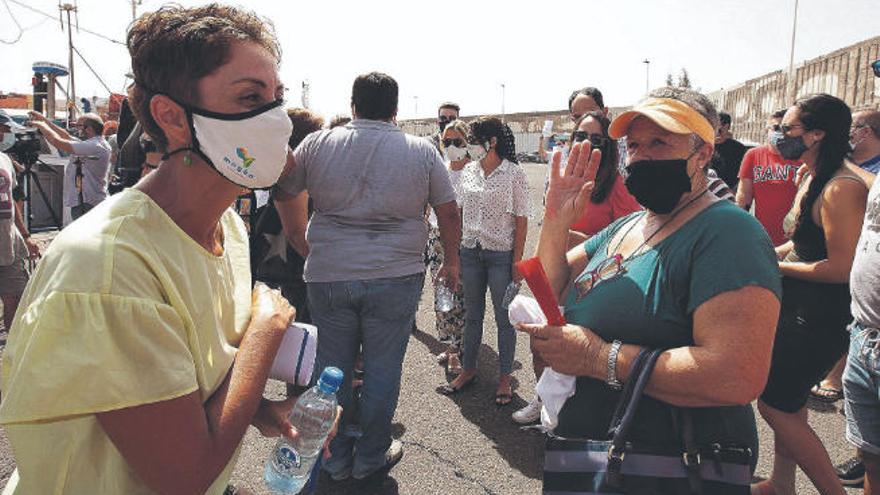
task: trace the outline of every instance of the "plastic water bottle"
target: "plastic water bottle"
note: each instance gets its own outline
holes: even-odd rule
[[[264,481],[269,489],[277,493],[292,494],[299,493],[308,480],[313,467],[320,453],[335,419],[337,408],[336,392],[343,380],[343,373],[338,367],[327,367],[323,371],[317,384],[306,392],[297,400],[289,420],[299,433],[297,440],[292,442],[283,437],[277,442],[272,454],[265,464]]]
[[[446,280],[443,278],[437,278],[435,285],[435,309],[439,312],[450,312],[454,307],[454,293],[446,284]]]

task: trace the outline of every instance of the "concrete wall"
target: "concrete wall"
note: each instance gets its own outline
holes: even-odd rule
[[[543,125],[545,120],[552,120],[554,124],[553,129],[555,133],[568,133],[572,131],[574,126],[566,109],[546,112],[531,112],[508,114],[504,115],[504,120],[510,127],[515,136],[517,152],[533,152],[537,151]],[[398,123],[405,132],[419,136],[430,136],[438,130],[435,118],[402,121]],[[463,121],[470,122],[481,116],[477,115],[461,116]],[[613,115],[623,111],[628,107],[615,107],[608,111]]]
[[[766,120],[774,111],[788,107],[799,97],[822,92],[842,98],[853,110],[880,108],[880,85],[869,64],[880,58],[880,37],[875,37],[805,62],[796,67],[790,86],[787,69],[775,71],[747,81],[731,88],[719,90],[708,95],[720,110],[728,112],[733,118],[732,130],[737,138],[757,142],[764,142],[766,134]]]
[[[733,117],[732,131],[737,139],[763,144],[766,138],[766,118],[775,111],[790,106],[796,98],[813,93],[824,92],[841,98],[854,110],[880,108],[880,79],[874,77],[870,64],[880,58],[880,37],[875,37],[805,62],[796,67],[791,87],[785,70],[779,70],[744,82],[733,87],[720,90],[708,94],[720,111],[725,111]],[[503,116],[516,136],[516,147],[518,152],[536,152],[544,120],[554,120],[554,132],[571,132],[573,125],[566,110],[509,114]],[[427,136],[437,132],[435,118],[401,121],[400,125],[406,132],[420,136]],[[610,110],[612,116],[620,113],[629,107],[617,107]],[[464,116],[463,120],[470,121],[480,116]]]

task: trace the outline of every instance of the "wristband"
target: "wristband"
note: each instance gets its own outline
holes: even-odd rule
[[[617,378],[616,371],[616,367],[620,349],[622,345],[622,342],[618,340],[614,340],[611,345],[608,356],[607,365],[607,375],[606,384],[611,388],[615,390],[621,390],[623,385],[621,381]]]

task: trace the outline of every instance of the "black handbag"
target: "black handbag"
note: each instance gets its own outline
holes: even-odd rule
[[[634,361],[631,374],[615,410],[606,440],[570,439],[552,436],[548,439],[545,450],[543,489],[545,495],[631,494],[648,495],[655,494],[720,495],[749,493],[751,478],[750,462],[752,455],[751,449],[717,444],[697,445],[690,411],[685,408],[673,408],[673,418],[682,436],[681,445],[647,445],[630,442],[629,435],[633,420],[645,388],[661,350],[643,350]]]

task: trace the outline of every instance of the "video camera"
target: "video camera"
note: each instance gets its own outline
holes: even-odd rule
[[[22,164],[27,166],[37,163],[39,155],[42,151],[42,140],[37,130],[29,130],[14,132],[16,142],[6,153],[10,154],[15,160]]]

